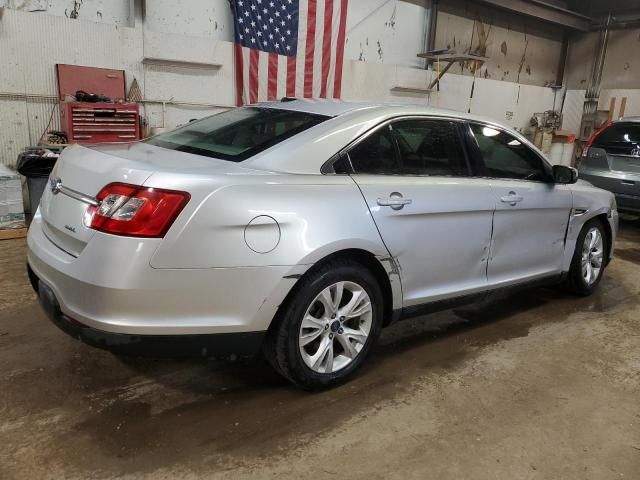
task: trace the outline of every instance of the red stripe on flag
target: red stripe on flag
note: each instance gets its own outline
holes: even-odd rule
[[[295,56],[288,56],[287,59],[287,67],[286,90],[286,95],[289,97],[295,97],[296,93],[296,74],[297,60]]]
[[[277,96],[278,65],[278,53],[269,53],[268,62],[268,81],[267,96],[268,100],[275,100]]]
[[[240,43],[235,43],[235,69],[236,77],[235,75],[236,87],[236,102],[237,106],[243,105],[243,58],[242,47]]]
[[[328,80],[331,58],[331,41],[332,31],[333,9],[333,0],[325,0],[324,25],[322,56],[321,90],[320,95],[321,98],[326,98],[327,94]]]
[[[341,6],[339,27],[337,41],[336,45],[337,49],[336,56],[333,98],[341,98],[341,85],[343,65],[345,42],[346,22],[347,8],[348,0],[341,0]]]
[[[249,66],[249,103],[253,104],[257,102],[258,98],[258,69],[259,51],[256,49],[250,49]]]
[[[316,19],[317,0],[308,0],[307,26],[304,74],[304,97],[308,98],[313,96],[313,67],[314,61],[315,41]]]

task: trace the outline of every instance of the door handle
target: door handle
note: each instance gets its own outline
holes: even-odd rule
[[[404,206],[412,203],[412,199],[406,199],[401,196],[392,194],[389,198],[384,199],[380,198],[377,199],[377,204],[380,206],[386,206],[390,207],[395,210],[401,210]]]
[[[626,180],[621,180],[622,185],[633,186],[635,185],[635,182],[634,181]]]
[[[507,203],[511,205],[511,206],[515,206],[515,205],[523,200],[523,198],[521,195],[517,195],[516,192],[512,191],[507,195],[500,198],[503,203]]]

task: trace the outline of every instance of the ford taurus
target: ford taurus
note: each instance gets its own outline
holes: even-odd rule
[[[578,180],[575,169],[550,165],[543,155],[519,133],[480,117],[421,107],[295,100],[247,106],[206,118],[139,143],[68,147],[57,163],[28,233],[28,266],[30,278],[49,317],[66,332],[101,348],[136,352],[145,348],[167,352],[189,345],[206,354],[263,352],[278,372],[304,389],[319,389],[342,382],[364,362],[382,329],[396,320],[479,298],[491,291],[546,282],[562,283],[579,295],[589,295],[597,286],[614,249],[618,218],[614,195]]]

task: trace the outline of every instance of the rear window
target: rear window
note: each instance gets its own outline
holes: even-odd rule
[[[594,140],[594,146],[605,146],[619,144],[619,145],[630,144],[640,144],[640,124],[636,123],[615,123],[601,132]]]
[[[177,129],[148,139],[147,143],[169,149],[238,162],[248,158],[288,138],[327,120],[329,117],[305,112],[257,107],[245,107],[235,109],[199,120]]]

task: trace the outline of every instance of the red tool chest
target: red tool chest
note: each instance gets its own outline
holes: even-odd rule
[[[130,142],[140,138],[140,128],[138,104],[132,103],[98,103],[76,102],[60,102],[61,128],[67,135],[68,143]]]
[[[129,142],[140,139],[141,135],[139,111],[139,106],[135,103],[123,103],[126,96],[125,91],[125,71],[119,70],[74,65],[56,64],[56,70],[60,105],[61,130],[65,132],[69,143]],[[69,97],[73,97],[78,90],[98,94],[113,99],[111,103],[100,103],[69,101],[65,101]]]

